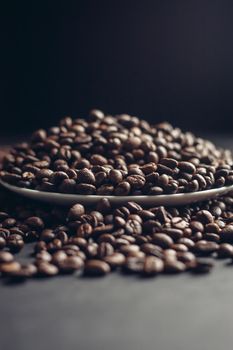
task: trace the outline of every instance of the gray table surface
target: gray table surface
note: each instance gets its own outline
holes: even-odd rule
[[[97,279],[78,278],[77,276],[63,276],[52,279],[36,280],[29,281],[24,284],[7,285],[0,281],[0,349],[9,350],[73,349],[84,350],[115,350],[119,349],[128,350],[142,350],[146,349],[167,350],[206,350],[233,349],[233,266],[227,266],[225,261],[217,262],[212,274],[202,276],[191,276],[187,274],[176,276],[162,276],[152,279],[142,279],[131,276],[125,276],[113,274],[105,278]],[[211,136],[220,145],[233,148],[233,141],[227,137]],[[27,247],[22,254],[23,258],[28,255],[29,250]]]

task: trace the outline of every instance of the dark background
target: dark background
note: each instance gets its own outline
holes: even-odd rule
[[[64,115],[83,116],[93,107],[98,107],[109,113],[118,113],[125,112],[143,117],[154,122],[166,119],[178,126],[188,129],[206,131],[232,131],[233,123],[233,2],[224,0],[142,1],[84,1],[6,1],[0,12],[2,29],[1,50],[1,89],[0,94],[1,132],[8,133],[27,132],[37,127],[52,125]]]

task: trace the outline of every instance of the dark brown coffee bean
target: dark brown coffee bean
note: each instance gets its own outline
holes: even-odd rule
[[[81,170],[77,173],[77,182],[86,184],[90,184],[94,185],[95,183],[95,177],[91,170],[85,168]]]
[[[177,160],[176,160],[172,158],[164,158],[160,160],[160,163],[172,169],[176,168],[178,165],[178,164]]]
[[[160,246],[152,244],[153,243],[144,243],[146,244],[141,244],[143,245],[139,248],[147,255],[151,255],[159,258],[162,258],[163,254],[162,253],[162,248]]]
[[[116,252],[111,255],[106,256],[104,259],[104,261],[108,263],[112,269],[114,269],[123,265],[124,264],[126,259],[124,255],[120,253]]]
[[[101,242],[98,247],[97,250],[97,254],[100,259],[105,258],[105,257],[113,254],[114,252],[114,250],[111,244],[107,242]]]
[[[130,184],[128,183],[130,182],[122,181],[124,182],[120,182],[117,186],[114,193],[116,194],[114,195],[121,196],[125,196],[129,195],[131,188]]]
[[[225,258],[232,258],[233,256],[233,246],[231,244],[225,243],[223,243],[219,245],[219,250],[218,248],[217,254],[218,258],[224,259]]]
[[[197,212],[196,216],[199,221],[204,224],[208,224],[213,222],[213,217],[211,213],[209,211],[205,210],[200,210],[202,211]]]
[[[44,262],[49,262],[53,259],[52,258],[51,254],[46,251],[42,251],[37,254],[36,255],[36,260],[38,263],[43,261]]]
[[[209,241],[201,240],[197,242],[193,248],[195,252],[196,253],[202,255],[209,255],[218,250],[219,249],[219,245],[217,243]]]
[[[79,204],[75,204],[75,205],[71,207],[68,213],[68,219],[72,221],[78,220],[84,213],[85,215],[85,209],[83,205]]]
[[[182,161],[178,163],[178,167],[182,173],[183,172],[193,174],[195,173],[196,169],[195,165],[189,162]]]
[[[93,260],[95,259],[91,260],[90,260],[85,263],[84,274],[90,276],[103,276],[110,272],[110,267],[105,261],[97,260]]]
[[[109,174],[109,178],[110,180],[113,184],[117,184],[121,182],[122,182],[123,178],[123,177],[122,173],[118,170],[112,169]]]
[[[165,273],[171,274],[176,273],[180,273],[185,271],[186,269],[186,267],[184,263],[180,261],[176,260],[166,260],[164,265],[164,269]]]
[[[60,260],[59,264],[58,262],[59,271],[62,273],[72,273],[75,271],[80,270],[83,266],[83,260],[78,256],[69,256],[64,259]]]
[[[25,224],[29,226],[32,229],[37,231],[38,230],[42,230],[44,227],[44,223],[42,219],[39,217],[33,216],[26,219]]]
[[[59,271],[57,267],[54,265],[47,262],[40,262],[37,267],[38,271],[38,275],[42,277],[51,277],[57,275]]]
[[[220,235],[221,241],[226,242],[233,242],[233,225],[229,224],[230,225],[226,225],[220,232]]]
[[[23,247],[24,246],[24,242],[21,235],[16,234],[12,234],[6,239],[7,246],[10,250],[12,252],[16,253],[20,251]]]
[[[191,225],[189,225],[193,232],[202,232],[204,231],[204,227],[202,223],[203,222],[197,221],[191,221],[190,224]]]
[[[178,251],[176,256],[178,260],[186,264],[186,267],[188,264],[188,266],[196,260],[196,258],[194,254],[188,251],[184,252],[182,252]]]
[[[127,258],[124,265],[123,266],[123,272],[130,273],[141,273],[143,272],[144,264],[144,258],[132,257],[127,257]]]
[[[45,229],[41,232],[40,239],[43,240],[45,242],[51,242],[55,237],[54,231],[50,229]]]
[[[175,241],[176,241],[182,237],[183,235],[183,231],[179,229],[173,228],[165,228],[164,230],[163,228],[163,233],[164,233],[170,237]]]
[[[76,190],[77,194],[86,195],[94,195],[96,192],[96,187],[94,185],[83,183],[79,183],[81,184],[76,185]]]
[[[142,232],[142,228],[141,224],[137,220],[133,220],[131,219],[126,221],[125,230],[127,234],[131,234],[134,235],[132,234],[140,235]]]
[[[154,244],[159,246],[165,249],[168,248],[174,243],[171,237],[166,234],[162,233],[155,233],[157,234],[153,234],[153,238],[152,241]]]
[[[157,274],[162,272],[164,267],[164,264],[162,260],[157,257],[151,256],[149,256],[145,258],[143,269],[143,274],[146,276],[153,276]]]

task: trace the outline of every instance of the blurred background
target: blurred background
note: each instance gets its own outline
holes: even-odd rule
[[[124,112],[142,117],[155,123],[162,120],[167,120],[184,129],[205,132],[233,132],[233,1],[198,0],[136,1],[97,1],[76,1],[14,1],[6,2],[0,12],[2,29],[1,52],[1,134],[24,133],[39,127],[56,124],[57,120],[65,115],[85,116],[91,108],[96,107],[113,114]]]

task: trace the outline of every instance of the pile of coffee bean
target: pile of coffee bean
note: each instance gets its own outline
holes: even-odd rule
[[[13,279],[19,281],[34,277],[51,277],[60,274],[69,274],[73,273],[90,276],[103,276],[113,271],[118,271],[125,274],[135,274],[139,276],[151,277],[160,274],[175,274],[187,271],[193,273],[206,273],[211,271],[213,258],[224,258],[233,259],[233,198],[229,196],[202,203],[177,208],[160,206],[149,208],[143,207],[134,202],[128,202],[122,206],[114,207],[107,198],[101,199],[96,206],[87,208],[78,203],[70,208],[47,206],[17,197],[1,189],[0,194],[0,273],[2,278]],[[17,257],[24,245],[33,242],[32,249],[33,261],[23,264]]]
[[[233,184],[233,161],[230,151],[218,149],[209,141],[196,137],[191,132],[183,132],[177,128],[173,128],[169,123],[165,122],[155,125],[151,125],[144,120],[126,114],[114,116],[106,115],[101,111],[93,109],[85,119],[73,119],[66,117],[60,121],[59,125],[46,130],[41,129],[34,132],[29,143],[17,144],[5,158],[1,175],[3,180],[16,186],[44,191],[90,195],[116,196],[131,195],[150,195],[169,194],[198,191]]]

